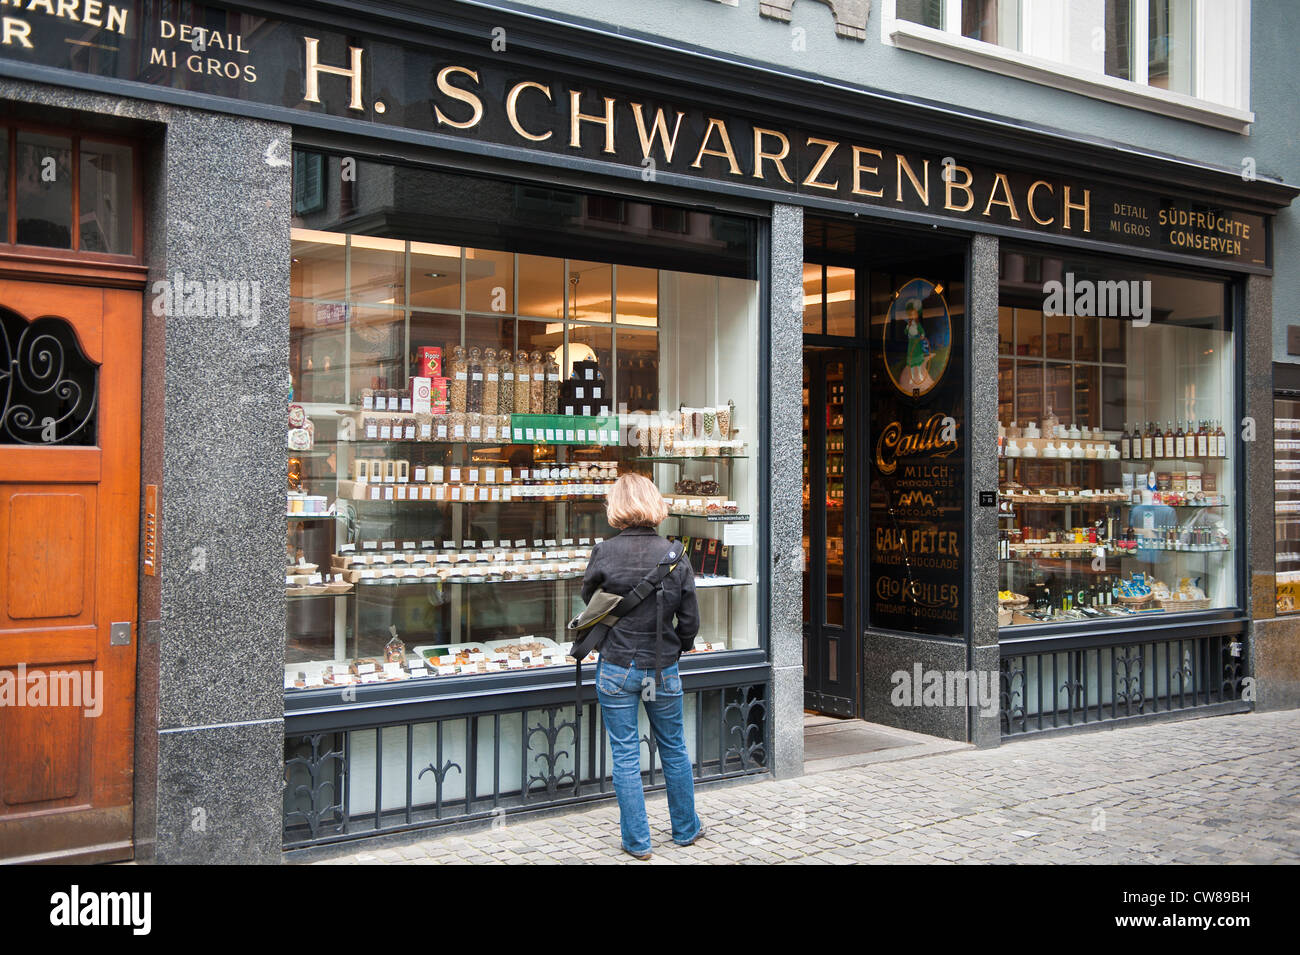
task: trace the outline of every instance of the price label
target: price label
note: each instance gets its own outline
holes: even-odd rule
[[[468,471],[468,482],[476,484],[479,482],[479,469],[475,468],[470,468]]]
[[[547,428],[545,431],[545,440],[552,443],[555,439],[555,431],[551,428]]]
[[[524,662],[520,659],[510,658],[506,665],[509,670],[520,669],[524,667]]]
[[[379,438],[382,440],[388,440],[392,438],[392,429],[390,424],[382,424],[379,429]]]
[[[438,440],[445,440],[448,436],[448,431],[446,423],[438,423],[435,427],[435,433]]]
[[[519,441],[523,440],[524,436],[523,429],[519,428],[513,428],[514,436],[514,440]]]
[[[371,663],[362,663],[357,665],[357,673],[361,675],[373,673],[376,669],[375,664]]]
[[[357,549],[354,543],[340,545],[337,551],[341,554],[352,553]]]
[[[366,437],[373,440],[378,438],[378,427],[372,424],[366,426]]]
[[[420,440],[430,440],[432,436],[432,425],[429,423],[420,423]]]
[[[566,437],[567,442],[575,442],[575,432],[572,428],[565,431]]]
[[[481,439],[482,435],[482,428],[478,425],[474,425],[470,427],[470,439],[476,441]]]
[[[319,673],[305,675],[304,681],[306,687],[322,687],[324,684],[323,675]]]
[[[413,479],[415,483],[423,483],[426,481],[427,473],[425,466],[417,466],[414,470]]]
[[[535,440],[535,429],[531,428],[525,428],[525,439],[530,442]]]
[[[394,486],[384,486],[384,500],[394,500]]]
[[[437,672],[439,676],[451,676],[457,674],[457,666],[454,664],[445,665],[441,664],[437,666]]]
[[[483,380],[483,375],[480,371],[472,374],[472,379],[470,380],[482,382]]]

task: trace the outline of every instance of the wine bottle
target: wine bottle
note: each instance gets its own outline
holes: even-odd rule
[[[1128,425],[1126,421],[1120,440],[1120,453],[1121,459],[1126,460],[1131,459],[1131,439],[1128,430]]]
[[[1181,460],[1185,457],[1185,434],[1182,427],[1181,422],[1179,422],[1175,436],[1175,441],[1174,458]]]
[[[1200,458],[1208,458],[1208,435],[1204,420],[1199,423],[1196,439],[1196,456]]]
[[[1151,460],[1153,456],[1153,439],[1151,422],[1147,422],[1146,428],[1142,435],[1142,460]]]
[[[1153,436],[1153,461],[1166,458],[1165,449],[1165,439],[1157,421],[1155,424],[1155,428]]]

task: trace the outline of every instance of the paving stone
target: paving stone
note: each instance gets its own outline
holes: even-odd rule
[[[689,849],[672,845],[663,793],[648,798],[656,865],[698,864],[1131,863],[1271,864],[1300,862],[1300,710],[1188,720],[1061,737],[1019,740],[991,750],[966,750],[829,771],[790,780],[766,780],[697,793],[697,811],[709,827],[709,837]],[[316,864],[634,864],[620,849],[616,804],[533,820],[507,817],[507,828],[450,835],[433,831],[427,839],[394,848],[363,848]]]

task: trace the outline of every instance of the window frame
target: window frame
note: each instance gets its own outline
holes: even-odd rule
[[[73,260],[107,264],[142,264],[144,260],[143,193],[142,149],[138,141],[123,136],[51,125],[6,120],[0,123],[0,135],[6,136],[9,158],[7,167],[0,171],[6,178],[7,227],[0,239],[0,255]],[[71,248],[64,248],[17,243],[17,137],[20,132],[66,137],[71,141],[72,196],[71,215]],[[81,250],[80,221],[81,207],[80,170],[81,147],[83,141],[121,146],[131,149],[132,177],[131,225],[132,251],[127,254]]]
[[[942,30],[897,18],[897,0],[881,0],[881,39],[883,44],[1130,107],[1245,135],[1256,118],[1250,107],[1250,26],[1251,0],[1228,0],[1235,8],[1235,48],[1222,69],[1224,58],[1207,56],[1207,24],[1211,10],[1221,17],[1223,8],[1209,6],[1215,0],[1193,0],[1193,95],[1148,86],[1146,56],[1133,56],[1131,67],[1135,79],[1122,79],[961,35],[962,0],[944,0]],[[1129,50],[1146,50],[1150,0],[1132,0],[1133,32]],[[1203,94],[1210,88],[1236,88],[1236,102],[1229,104],[1206,98]],[[1023,36],[1028,15],[1034,11],[1021,1],[1021,31]]]

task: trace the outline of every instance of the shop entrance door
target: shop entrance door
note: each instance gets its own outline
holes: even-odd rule
[[[105,861],[131,858],[133,741],[138,549],[142,298],[138,291],[0,281],[0,858],[9,861]]]
[[[848,718],[857,716],[858,596],[856,587],[858,567],[856,521],[859,510],[856,488],[858,478],[856,437],[862,422],[854,373],[856,353],[851,350],[804,348],[803,415],[804,476],[803,495],[803,585],[805,708]]]

